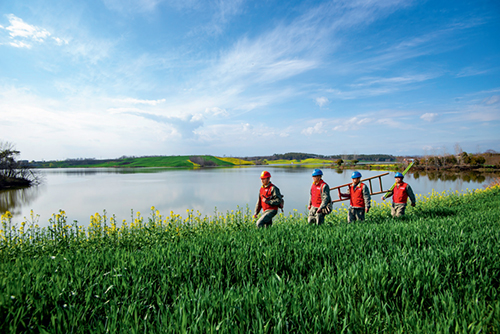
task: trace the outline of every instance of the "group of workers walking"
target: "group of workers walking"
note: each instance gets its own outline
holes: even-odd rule
[[[261,210],[264,212],[256,222],[257,227],[268,227],[272,225],[272,219],[278,212],[279,208],[283,208],[283,198],[278,187],[270,182],[271,174],[267,171],[263,171],[260,177],[262,185],[259,192],[259,196],[254,213],[254,218],[256,218]],[[312,174],[313,183],[311,185],[308,208],[309,212],[308,217],[308,223],[320,225],[324,223],[325,216],[332,211],[332,202],[330,194],[330,188],[326,182],[322,179],[324,173],[319,169],[315,169]],[[350,200],[350,205],[348,211],[348,224],[358,220],[363,221],[371,206],[371,199],[370,188],[360,181],[362,176],[360,172],[356,171],[351,174],[352,183],[348,185],[346,193],[339,193],[342,198]],[[411,206],[415,206],[416,199],[411,187],[407,183],[403,182],[404,175],[399,172],[395,174],[395,186],[383,196],[382,200],[392,196],[393,200],[391,208],[391,215],[394,217],[399,217],[404,215],[408,199],[410,199]]]

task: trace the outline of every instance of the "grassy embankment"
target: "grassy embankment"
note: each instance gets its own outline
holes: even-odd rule
[[[358,165],[354,168],[361,169],[379,170],[388,171],[400,171],[404,170],[407,166],[407,164],[398,163],[394,162],[396,163],[376,164],[372,164]],[[350,167],[353,168],[355,167]]]
[[[224,157],[216,157],[217,159],[230,163],[234,165],[256,165],[253,162],[238,158]]]
[[[12,227],[9,213],[3,214],[0,251],[0,332],[118,332],[137,333],[228,332],[303,333],[307,332],[400,333],[474,332],[495,333],[500,332],[500,189],[498,185],[487,189],[466,193],[434,194],[420,198],[415,208],[409,207],[405,219],[391,219],[388,204],[374,205],[366,222],[347,225],[345,208],[337,210],[327,217],[327,223],[322,226],[308,226],[302,213],[276,217],[274,227],[258,231],[247,209],[206,217],[190,212],[185,219],[171,212],[169,216],[163,216],[153,208],[149,219],[139,214],[119,227],[112,218],[95,214],[88,229],[68,226],[64,211],[53,216],[51,229],[36,228],[36,217],[18,227]]]
[[[160,156],[156,157],[150,157],[128,158],[114,160],[110,161],[101,162],[95,159],[95,163],[83,164],[77,164],[79,161],[59,161],[47,163],[41,167],[57,168],[80,167],[84,168],[91,167],[195,167],[200,165],[190,161],[191,156]],[[205,160],[212,161],[218,166],[231,166],[235,164],[222,158],[218,158],[213,156],[198,156]]]

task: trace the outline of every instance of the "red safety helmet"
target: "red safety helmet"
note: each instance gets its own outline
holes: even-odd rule
[[[260,178],[263,179],[272,177],[271,176],[271,174],[267,171],[263,171],[261,174]]]

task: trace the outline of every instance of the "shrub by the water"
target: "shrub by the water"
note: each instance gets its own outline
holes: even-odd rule
[[[389,203],[375,204],[364,223],[346,224],[346,209],[342,207],[328,216],[323,226],[307,226],[305,216],[295,211],[290,215],[278,215],[272,228],[256,230],[249,209],[204,217],[189,210],[186,219],[171,212],[169,216],[163,216],[153,208],[148,219],[138,213],[118,226],[112,216],[94,214],[87,229],[67,222],[65,211],[54,214],[47,229],[38,227],[36,216],[14,227],[10,213],[3,214],[0,248],[0,332],[102,333],[106,332],[155,333],[261,332],[266,333],[343,332],[348,333],[401,332],[475,332],[494,333],[500,331],[500,208],[500,186],[494,185],[488,189],[461,193],[435,193],[420,197],[416,208],[409,207],[403,220],[390,218]]]

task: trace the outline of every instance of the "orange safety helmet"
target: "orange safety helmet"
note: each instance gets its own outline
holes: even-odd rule
[[[271,176],[271,174],[267,171],[263,171],[261,174],[260,178],[263,179],[272,177]]]

